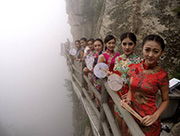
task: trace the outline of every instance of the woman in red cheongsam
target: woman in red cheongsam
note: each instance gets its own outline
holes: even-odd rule
[[[166,71],[158,65],[158,61],[164,50],[165,46],[163,39],[160,36],[156,35],[149,35],[144,38],[143,43],[143,54],[144,60],[142,63],[136,64],[131,64],[128,73],[130,77],[130,89],[126,100],[122,100],[122,104],[124,102],[131,103],[132,108],[143,118],[142,122],[140,122],[136,119],[135,119],[146,136],[159,136],[160,134],[161,126],[160,122],[160,118],[159,118],[161,114],[166,108],[168,104],[169,99],[168,96],[168,75]],[[155,102],[155,97],[158,90],[161,90],[162,102],[158,108],[156,107]]]

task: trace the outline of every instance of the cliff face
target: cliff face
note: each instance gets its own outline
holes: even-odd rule
[[[135,51],[137,55],[141,56],[142,54],[141,44],[143,37],[149,34],[157,34],[161,36],[165,39],[166,45],[166,52],[162,57],[160,63],[164,67],[171,73],[175,70],[180,72],[180,18],[178,12],[174,11],[174,9],[180,8],[180,0],[66,0],[66,7],[67,13],[69,17],[69,23],[71,27],[71,32],[73,36],[74,40],[79,39],[82,37],[92,38],[104,38],[108,34],[112,34],[116,36],[118,41],[121,34],[129,31],[133,32],[137,35],[138,41],[137,46]],[[119,48],[120,53],[122,48]]]

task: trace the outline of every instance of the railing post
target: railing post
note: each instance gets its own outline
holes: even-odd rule
[[[82,90],[84,87],[85,89],[85,82],[86,82],[83,76],[84,74],[83,69],[85,66],[85,62],[83,60],[81,63],[81,93],[84,98],[85,96]]]
[[[105,89],[104,83],[105,79],[102,79],[101,82],[101,101],[100,116],[100,128],[99,129],[100,135],[104,135],[103,127],[102,126],[102,122],[103,124],[106,120],[106,116],[104,111],[103,106],[104,103],[108,103],[108,94]]]
[[[71,66],[73,75],[74,74],[75,74],[74,70],[75,71],[72,67],[74,65],[74,61],[76,61],[71,57],[73,56],[70,56],[72,65]]]

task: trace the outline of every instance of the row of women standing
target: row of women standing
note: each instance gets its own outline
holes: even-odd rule
[[[117,52],[115,52],[116,42],[116,38],[112,35],[107,35],[104,40],[104,42],[100,39],[93,40],[91,39],[87,41],[83,38],[79,41],[74,42],[76,45],[79,44],[79,46],[76,46],[79,53],[76,55],[75,59],[79,61],[83,61],[85,57],[89,54],[94,55],[95,60],[95,64],[102,62],[106,63],[109,67],[109,71],[107,76],[113,73],[117,74],[121,77],[123,81],[123,85],[122,89],[118,91],[118,95],[122,98],[122,103],[127,103],[144,119],[140,122],[135,118],[137,122],[146,136],[152,135],[156,136],[160,135],[161,126],[160,123],[160,116],[167,106],[169,101],[168,94],[168,75],[166,71],[158,65],[158,61],[160,57],[163,53],[165,48],[164,40],[160,36],[156,35],[149,35],[145,37],[142,43],[142,48],[143,57],[142,59],[134,54],[134,49],[136,45],[136,36],[132,33],[128,32],[121,35],[120,39],[121,43],[121,48],[123,52],[121,55]],[[116,113],[115,116],[118,122],[122,135],[129,135],[128,131],[119,111],[115,105],[113,111]],[[161,90],[162,102],[158,108],[156,107],[155,102],[155,97],[158,90]],[[100,93],[101,88],[99,80],[96,77],[92,76],[92,82],[95,86]],[[84,42],[89,44],[88,45],[89,50],[85,50]],[[93,70],[88,72],[88,69],[84,68],[84,73],[91,72],[92,74]],[[104,44],[106,49],[103,53],[103,48]],[[93,92],[91,97],[94,97]]]

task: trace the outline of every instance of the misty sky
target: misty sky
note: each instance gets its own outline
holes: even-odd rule
[[[0,3],[0,15],[1,19],[0,24],[0,30],[1,44],[7,44],[17,42],[25,42],[28,38],[29,40],[35,37],[39,39],[40,38],[48,38],[50,39],[58,35],[59,37],[59,41],[65,42],[67,38],[72,39],[70,32],[70,28],[67,24],[67,16],[65,13],[65,1],[63,0],[1,0]],[[11,41],[5,41],[8,40],[11,39]],[[61,27],[56,27],[59,26]]]
[[[67,23],[67,16],[65,12],[65,0],[1,0],[0,3],[0,78],[0,136],[67,136],[71,135],[73,131],[72,122],[72,102],[70,102],[69,93],[64,86],[64,80],[69,78],[64,57],[60,56],[60,42],[66,42],[68,37],[72,42],[72,37],[70,33],[70,27]]]

